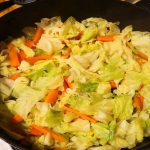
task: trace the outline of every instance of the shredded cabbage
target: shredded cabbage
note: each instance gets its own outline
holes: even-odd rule
[[[69,150],[120,150],[123,148],[131,148],[136,146],[136,144],[142,142],[144,138],[150,136],[150,32],[133,31],[132,25],[126,27],[121,31],[118,26],[118,22],[114,23],[101,18],[97,18],[91,17],[79,22],[75,18],[69,17],[64,23],[59,16],[52,18],[44,18],[36,24],[38,28],[42,28],[44,32],[37,39],[39,40],[31,47],[26,46],[26,40],[31,40],[24,36],[12,40],[11,42],[16,48],[18,54],[19,66],[15,68],[11,66],[9,51],[5,42],[0,42],[2,51],[0,53],[0,114],[1,120],[0,127],[8,133],[9,135],[18,140],[25,138],[24,135],[27,135],[29,143],[32,143],[34,149],[56,149],[63,148]],[[21,117],[21,121],[16,124],[17,129],[19,128],[20,133],[15,133],[16,129],[13,132],[13,125],[11,131],[7,126],[15,123],[11,121],[17,116]],[[37,125],[43,129],[41,134],[36,135],[31,134],[38,134],[37,131],[32,131],[32,125]],[[23,51],[26,56],[25,59],[21,57],[20,51]],[[28,58],[36,60],[32,65]],[[64,137],[64,141],[60,143],[60,136]],[[47,58],[50,54],[52,58]]]

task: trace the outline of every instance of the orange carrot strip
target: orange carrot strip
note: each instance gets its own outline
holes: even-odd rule
[[[67,84],[69,88],[73,88],[73,82],[70,82],[67,76],[63,78],[65,79],[64,80]]]
[[[116,89],[117,88],[116,83],[112,80],[110,81],[109,81],[111,88],[112,89]]]
[[[135,51],[137,52],[135,52],[137,56],[138,56],[147,61],[148,61],[148,56],[142,52],[137,50]]]
[[[64,81],[63,85],[64,89],[64,91],[65,93],[68,87],[67,83]]]
[[[77,115],[81,118],[89,121],[95,123],[97,122],[97,120],[90,116],[83,114],[76,110],[68,106],[64,106],[64,110],[68,112],[71,112]]]
[[[97,41],[106,42],[110,42],[114,41],[114,36],[112,35],[109,35],[105,36],[97,36]]]
[[[59,90],[57,89],[52,89],[54,90],[50,90],[50,91],[46,97],[44,101],[53,105],[56,103],[59,93]]]
[[[135,58],[135,60],[139,65],[143,65],[145,62],[139,58]]]
[[[65,141],[64,137],[60,135],[55,133],[56,132],[50,131],[49,132],[53,138],[61,142],[64,142]]]
[[[138,94],[136,95],[135,95],[133,99],[133,103],[134,107],[138,110],[142,110],[143,106],[144,98],[142,95]]]
[[[67,51],[62,54],[62,57],[66,59],[70,57],[72,51],[69,47],[67,50]]]
[[[34,47],[35,45],[33,41],[31,40],[26,40],[25,45],[29,47],[30,48]]]
[[[16,48],[15,48],[11,43],[8,47],[9,58],[10,64],[12,67],[18,67],[20,64],[17,52]]]
[[[38,27],[36,31],[35,35],[34,35],[32,40],[26,40],[26,46],[30,47],[28,48],[33,48],[39,41],[44,31],[41,27]]]
[[[25,60],[27,56],[26,55],[24,52],[24,51],[21,50],[18,54],[18,55],[20,59],[20,61]]]
[[[43,60],[47,60],[51,58],[53,56],[51,55],[42,55],[40,56],[30,57],[25,60],[28,61],[32,66],[34,64],[38,61]]]
[[[19,115],[17,114],[12,117],[12,122],[15,123],[19,123],[23,121],[23,118]]]
[[[52,137],[53,138],[56,140],[61,141],[59,142],[64,142],[65,141],[64,137],[59,134],[58,134],[51,130],[46,128],[41,127],[37,125],[33,124],[32,127],[33,128],[35,129],[33,130],[38,130],[36,132],[40,134],[48,134],[49,133]]]
[[[35,34],[33,38],[33,43],[36,44],[37,44],[41,37],[44,31],[41,27],[38,27]]]
[[[35,128],[33,124],[30,130],[30,134],[35,136],[39,136],[43,134],[44,133],[40,131]]]
[[[14,80],[15,80],[20,77],[21,77],[21,73],[15,73],[17,74],[13,74],[13,75],[9,77],[9,79]]]
[[[34,124],[32,124],[32,129],[36,130],[36,132],[38,132],[40,134],[47,134],[48,133],[47,129]]]

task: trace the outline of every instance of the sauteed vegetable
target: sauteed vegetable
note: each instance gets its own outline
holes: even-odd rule
[[[132,26],[128,26],[120,30],[117,23],[113,23],[101,18],[90,18],[86,19],[81,22],[76,21],[73,17],[69,17],[65,22],[62,22],[60,17],[55,17],[51,18],[43,18],[40,23],[36,23],[37,28],[27,28],[23,30],[25,34],[21,37],[12,40],[8,43],[1,42],[0,65],[0,71],[1,75],[0,82],[1,91],[0,112],[1,120],[0,127],[4,129],[9,135],[25,144],[31,144],[33,149],[74,150],[119,150],[123,148],[132,148],[138,143],[142,142],[144,137],[150,136],[150,32],[133,31]]]

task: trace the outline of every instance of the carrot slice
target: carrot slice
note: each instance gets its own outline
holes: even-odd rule
[[[143,65],[145,62],[139,58],[135,58],[135,60],[139,65]]]
[[[106,42],[110,42],[114,41],[114,36],[112,35],[109,35],[105,36],[97,36],[97,41]]]
[[[37,134],[47,134],[48,130],[47,132],[47,129],[34,124],[32,124],[32,129],[35,129],[33,130],[39,133]]]
[[[37,125],[33,124],[32,127],[33,130],[34,128],[34,134],[36,129],[36,134],[40,135],[41,134],[50,134],[52,137],[53,138],[56,140],[61,141],[59,142],[64,142],[65,141],[64,137],[59,134],[58,134],[51,130],[46,128],[41,127]]]
[[[147,61],[148,61],[148,56],[142,52],[137,50],[135,52],[136,55]]]
[[[56,132],[50,131],[49,132],[53,138],[61,142],[64,142],[65,141],[64,137],[60,135],[55,133]]]
[[[143,108],[144,97],[142,95],[138,94],[136,95],[135,95],[133,99],[133,103],[134,107],[138,110],[142,110]]]
[[[24,51],[21,50],[18,54],[18,55],[20,59],[20,61],[25,60],[27,56],[26,55],[24,52]]]
[[[110,81],[109,82],[112,90],[113,90],[117,88],[116,83],[112,80]]]
[[[64,91],[65,93],[68,87],[67,83],[64,81],[63,85],[64,89]]]
[[[15,80],[20,77],[21,77],[21,73],[17,73],[9,77],[9,79],[14,80]]]
[[[40,27],[38,27],[36,31],[35,35],[34,35],[32,40],[26,40],[26,46],[30,47],[28,48],[33,48],[39,41],[41,37],[44,32],[44,30]]]
[[[14,115],[12,118],[12,122],[15,123],[19,123],[23,121],[23,118],[18,114]]]
[[[41,37],[44,31],[41,27],[38,27],[35,34],[33,38],[33,43],[36,44],[37,44]]]
[[[34,47],[35,45],[33,41],[31,40],[26,40],[25,45],[29,47],[30,48]]]
[[[56,103],[59,93],[59,90],[58,89],[54,89],[50,91],[47,96],[46,96],[44,101],[53,105]]]
[[[90,116],[80,113],[79,111],[72,108],[66,105],[64,107],[64,111],[73,113],[77,115],[81,118],[89,121],[95,123],[97,122],[97,120]]]
[[[17,52],[16,48],[15,48],[11,43],[8,47],[9,58],[10,64],[12,67],[18,67],[20,64]]]
[[[32,65],[36,63],[38,61],[43,60],[47,60],[51,58],[53,56],[51,55],[42,55],[40,56],[30,57],[25,60],[30,63]]]
[[[30,130],[30,134],[35,136],[39,136],[43,134],[44,133],[40,131],[35,128],[33,124]]]
[[[64,80],[67,84],[69,88],[73,88],[73,82],[71,82],[69,81],[69,77],[65,76],[64,79]]]

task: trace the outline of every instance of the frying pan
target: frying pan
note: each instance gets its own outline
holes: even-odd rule
[[[132,5],[128,3],[122,2],[115,0],[39,0],[31,4],[28,4],[8,14],[1,18],[0,19],[0,40],[4,40],[5,39],[9,36],[16,37],[22,35],[21,31],[23,27],[28,26],[33,26],[35,22],[39,21],[41,18],[46,17],[61,16],[63,20],[64,20],[70,16],[74,17],[78,20],[82,20],[89,17],[101,17],[113,22],[118,21],[120,21],[120,28],[122,28],[128,25],[133,25],[133,29],[135,30],[144,31],[150,31],[150,14],[149,10],[147,9],[148,11],[144,10],[138,5]],[[1,138],[10,144],[14,147],[23,150],[30,149],[20,144],[20,142],[16,141],[15,141],[8,136],[7,135],[3,130],[0,130],[0,138]],[[134,148],[131,150],[146,150],[150,149],[150,138],[145,138],[145,140],[140,144],[139,144]]]

